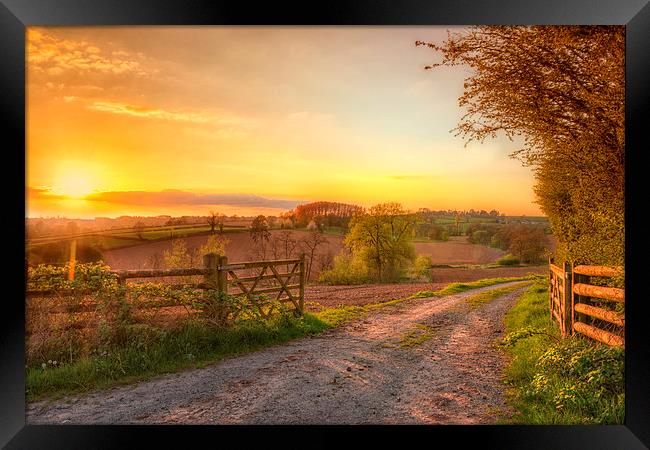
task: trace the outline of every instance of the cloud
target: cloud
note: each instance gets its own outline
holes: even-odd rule
[[[150,119],[154,119],[175,121],[188,122],[200,124],[211,124],[221,126],[247,126],[253,123],[251,120],[237,117],[226,117],[204,112],[175,111],[117,102],[103,101],[95,101],[88,105],[87,108],[93,110]]]
[[[68,198],[64,196],[53,192],[50,187],[26,187],[26,195],[27,199],[36,200],[59,200]]]
[[[84,199],[91,201],[99,201],[127,205],[224,205],[244,207],[262,207],[284,209],[291,209],[304,202],[295,200],[271,199],[249,194],[209,194],[195,193],[178,190],[165,190],[161,191],[116,191],[100,192],[89,195]]]
[[[145,57],[140,53],[108,51],[84,41],[68,39],[61,39],[40,29],[29,27],[27,35],[27,61],[29,69],[55,76],[71,71],[82,73],[94,72],[112,74],[134,74],[140,76],[147,76],[157,73],[157,70],[145,69]]]

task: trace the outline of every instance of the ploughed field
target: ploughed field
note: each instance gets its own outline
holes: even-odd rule
[[[397,299],[402,299],[422,291],[435,291],[442,288],[452,282],[469,282],[487,278],[516,277],[524,276],[531,273],[536,274],[546,274],[548,270],[548,265],[542,266],[517,267],[509,268],[433,268],[433,282],[395,283],[387,283],[350,286],[308,285],[305,290],[305,306],[308,311],[318,311],[325,307],[334,307],[342,305],[351,306],[359,306],[376,303],[382,303]]]
[[[451,237],[448,242],[418,242],[414,243],[417,254],[431,255],[434,264],[485,264],[494,262],[505,253],[501,250],[469,243],[466,236]],[[140,269],[152,269],[155,261],[163,262],[163,252],[171,250],[171,240],[165,240],[117,249],[104,251],[104,257],[107,264],[117,270]],[[253,260],[260,259],[254,252],[256,245],[251,238],[248,232],[232,232],[225,235],[229,241],[226,246],[226,255],[231,262]],[[312,271],[312,280],[316,280],[320,269],[320,262],[322,257],[328,253],[333,256],[339,253],[343,247],[343,236],[325,235],[327,242],[317,248],[315,262]],[[198,248],[206,243],[208,236],[204,235],[186,237],[188,251]],[[271,245],[267,244],[266,259],[283,259],[286,255],[282,252],[274,254]],[[292,231],[294,239],[299,241],[309,237],[309,231]],[[278,236],[280,230],[272,230],[272,238]]]
[[[419,242],[414,243],[415,249],[417,254],[427,255],[431,256],[434,264],[486,264],[494,262],[506,253],[502,250],[475,244],[469,243],[466,236],[454,236],[449,238],[449,241]]]

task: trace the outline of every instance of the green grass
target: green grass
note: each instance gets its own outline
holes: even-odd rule
[[[458,293],[473,289],[514,281],[522,281],[534,279],[534,275],[524,277],[502,278],[484,279],[473,282],[465,283],[452,283],[437,291],[421,291],[408,297],[404,298],[395,299],[383,302],[373,303],[361,306],[340,306],[333,308],[326,308],[314,314],[317,318],[325,323],[329,326],[334,327],[363,317],[370,311],[376,309],[398,304],[410,300],[420,298],[442,296]],[[501,288],[509,291],[511,287]],[[522,287],[518,285],[511,290]]]
[[[557,327],[549,320],[547,278],[541,277],[518,301],[506,315],[505,322],[508,335],[504,341],[511,344],[504,349],[511,358],[505,374],[509,389],[509,403],[516,410],[515,416],[503,419],[503,423],[528,424],[613,424],[624,423],[624,390],[623,375],[624,353],[622,349],[610,348],[575,335],[567,339],[560,339]]]
[[[49,364],[44,369],[40,366],[28,368],[26,376],[26,392],[28,401],[103,388],[150,378],[154,376],[193,367],[201,367],[228,357],[283,343],[302,336],[318,334],[330,326],[309,313],[303,319],[281,318],[266,323],[257,321],[239,324],[236,328],[219,329],[192,322],[175,331],[164,332],[159,339],[144,345],[141,341],[122,348],[108,349],[92,356],[81,358],[75,362],[57,367]]]
[[[420,345],[430,339],[434,336],[434,331],[429,327],[423,324],[417,323],[414,328],[402,336],[398,344],[400,348],[409,348],[414,347]]]
[[[450,295],[464,292],[468,290],[509,282],[518,281],[533,280],[540,276],[531,274],[520,277],[502,277],[483,279],[471,282],[462,282],[452,283],[437,291],[420,291],[409,298],[418,298]]]
[[[335,327],[362,317],[369,311],[368,305],[364,306],[341,306],[333,308],[326,308],[314,314],[316,318],[324,323],[329,327]]]
[[[465,302],[469,305],[471,309],[475,309],[500,297],[506,294],[522,288],[524,286],[530,283],[530,280],[525,282],[519,283],[512,286],[503,287],[479,293],[465,298]]]

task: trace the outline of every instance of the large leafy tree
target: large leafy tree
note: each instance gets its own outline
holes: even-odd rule
[[[344,241],[353,254],[361,258],[370,270],[375,272],[378,282],[397,278],[402,271],[415,259],[415,251],[412,239],[417,218],[415,214],[409,214],[399,203],[383,203],[371,207],[366,214],[354,216],[350,224],[350,229]]]
[[[482,141],[501,132],[510,138],[523,137],[524,146],[512,155],[535,169],[537,199],[543,211],[548,215],[559,241],[558,255],[561,259],[604,264],[624,264],[624,162],[625,28],[618,26],[480,26],[450,35],[443,43],[415,42],[433,49],[442,59],[426,68],[461,65],[471,68],[471,73],[466,79],[459,105],[467,111],[455,131],[465,139]]]

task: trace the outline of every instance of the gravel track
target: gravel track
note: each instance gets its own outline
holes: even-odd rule
[[[470,308],[465,299],[476,293],[519,283],[502,284],[444,297],[417,299],[375,310],[362,319],[312,337],[222,361],[207,367],[158,377],[151,380],[51,402],[46,400],[28,405],[27,424],[383,424],[490,424],[509,411],[505,402],[505,388],[501,380],[505,357],[492,345],[503,333],[503,316],[526,288],[517,289],[475,309]]]

